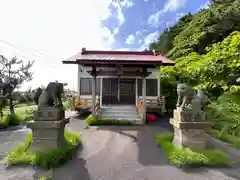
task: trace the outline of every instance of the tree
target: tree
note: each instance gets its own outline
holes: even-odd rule
[[[12,88],[11,92],[8,92],[10,96],[9,99],[9,106],[10,112],[13,116],[14,115],[14,111],[13,100],[14,102],[13,93],[14,89],[19,88],[22,84],[23,82],[32,80],[33,73],[31,72],[30,71],[30,70],[33,65],[34,61],[32,61],[24,62],[23,60],[19,60],[15,57],[8,59],[2,55],[0,55],[0,73],[1,71],[0,77],[5,83],[9,83],[13,88]]]

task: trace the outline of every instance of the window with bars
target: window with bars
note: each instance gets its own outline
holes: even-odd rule
[[[80,95],[92,95],[92,78],[82,78],[81,76],[80,81]],[[100,80],[98,77],[96,80],[96,95],[100,95]]]
[[[158,84],[157,79],[146,79],[146,96],[157,96],[158,94]],[[142,96],[142,79],[138,79],[138,96]]]

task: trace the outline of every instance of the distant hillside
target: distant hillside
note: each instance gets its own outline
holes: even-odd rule
[[[150,45],[150,49],[155,49],[161,52],[171,58],[174,59],[181,57],[190,53],[191,52],[196,52],[200,54],[205,53],[205,48],[210,45],[214,43],[222,41],[226,37],[232,32],[240,29],[240,0],[223,0],[219,1],[214,0],[217,2],[211,4],[209,8],[200,10],[197,14],[188,14],[183,17],[173,26],[161,33],[159,39],[154,43]]]
[[[149,49],[155,49],[173,60],[180,62],[174,67],[163,68],[162,73],[167,77],[174,80],[178,77],[180,77],[193,86],[200,87],[205,90],[212,91],[218,89],[223,89],[225,90],[229,88],[228,81],[232,76],[240,72],[240,61],[239,57],[240,47],[240,36],[238,31],[240,31],[240,0],[214,0],[208,9],[203,9],[195,14],[188,14],[183,17],[173,26],[167,29],[159,36],[158,40],[150,45]]]

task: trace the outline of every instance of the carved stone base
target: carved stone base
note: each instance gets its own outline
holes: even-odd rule
[[[64,119],[65,115],[65,111],[64,109],[51,108],[41,111],[40,110],[33,112],[35,121],[55,121]]]
[[[205,148],[207,143],[207,137],[205,131],[205,129],[211,127],[210,125],[212,125],[210,123],[205,121],[205,113],[202,111],[183,111],[179,109],[175,110],[174,111],[174,115],[173,119],[170,119],[170,124],[172,124],[174,128],[174,138],[173,143],[176,147],[181,148],[186,147],[191,149],[194,151],[199,151]]]
[[[28,123],[26,127],[31,128],[32,132],[32,141],[31,145],[30,150],[34,152],[42,152],[48,149],[53,149],[61,147],[67,144],[64,136],[64,129],[66,124],[69,123],[69,119],[62,119],[64,120],[50,121],[33,121]]]
[[[174,138],[173,143],[176,147],[181,148],[189,148],[194,151],[198,151],[202,150],[206,148],[207,141],[207,137],[204,130],[202,129],[181,129],[174,127]]]

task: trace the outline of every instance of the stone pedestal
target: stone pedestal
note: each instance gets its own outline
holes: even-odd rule
[[[48,109],[50,110],[46,110],[36,111],[34,112],[34,116],[35,120],[28,123],[26,127],[31,128],[32,132],[32,137],[31,150],[35,152],[37,151],[39,152],[44,151],[48,149],[54,149],[66,145],[66,141],[64,135],[65,124],[69,123],[69,119],[65,119],[65,111],[62,109]]]
[[[174,111],[174,115],[173,119],[170,119],[170,124],[172,124],[174,128],[174,138],[173,143],[176,147],[181,148],[185,147],[190,149],[194,151],[199,151],[205,148],[207,143],[207,137],[205,131],[206,128],[211,128],[210,123],[206,122],[205,119],[205,112],[203,111],[182,110],[179,108],[175,110]]]

